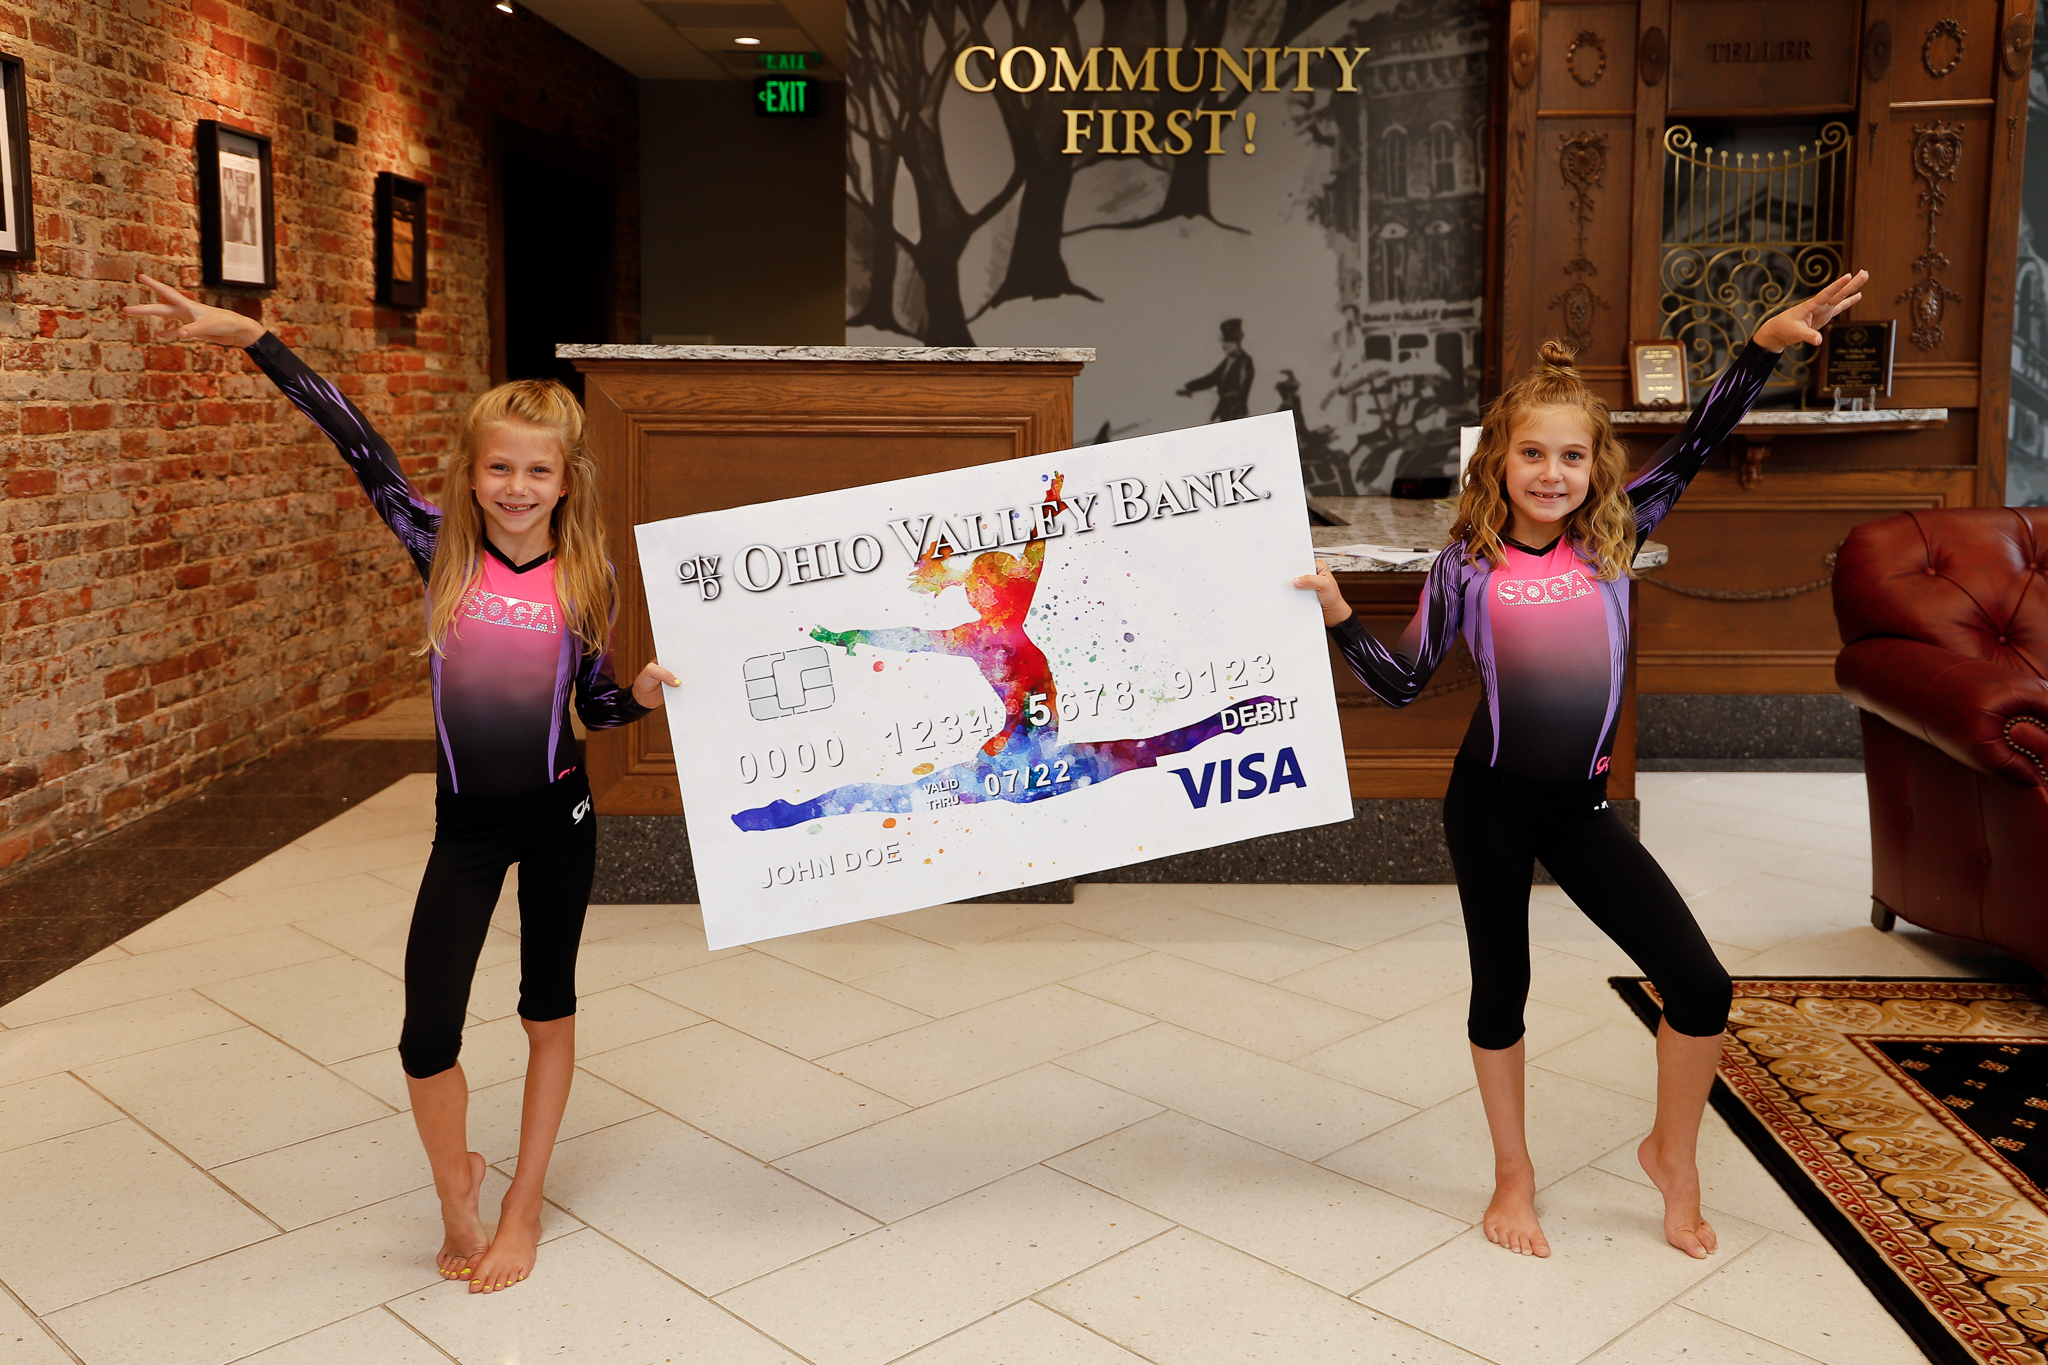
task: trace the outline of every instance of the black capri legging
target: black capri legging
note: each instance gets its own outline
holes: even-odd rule
[[[1534,859],[1540,857],[1561,888],[1650,978],[1664,1002],[1664,1018],[1677,1033],[1712,1038],[1725,1028],[1732,999],[1732,984],[1686,904],[1663,870],[1607,804],[1605,775],[1585,782],[1545,783],[1513,778],[1461,751],[1444,800],[1444,825],[1463,910],[1473,982],[1467,1030],[1471,1043],[1485,1049],[1506,1049],[1522,1038],[1530,974],[1528,910]]]
[[[413,913],[405,960],[405,1016],[399,1049],[404,1071],[422,1080],[455,1066],[478,957],[509,866],[520,864],[521,980],[518,1014],[523,1020],[544,1021],[572,1015],[576,1011],[575,964],[594,874],[596,835],[586,776],[580,771],[537,791],[504,797],[437,792],[435,839]]]

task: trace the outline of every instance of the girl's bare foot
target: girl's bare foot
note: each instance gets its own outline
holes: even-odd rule
[[[1654,1133],[1639,1146],[1639,1162],[1665,1199],[1664,1231],[1670,1245],[1697,1259],[1703,1259],[1717,1250],[1717,1235],[1701,1214],[1700,1183],[1696,1163],[1669,1159],[1657,1144]]]
[[[445,1235],[443,1245],[436,1257],[438,1270],[444,1278],[465,1278],[471,1275],[478,1257],[484,1256],[488,1244],[478,1212],[478,1196],[483,1181],[486,1162],[480,1153],[467,1153],[469,1180],[466,1188],[443,1193],[441,1201]]]
[[[1547,1257],[1551,1249],[1541,1230],[1534,1205],[1534,1173],[1512,1175],[1497,1174],[1496,1190],[1484,1216],[1483,1227],[1487,1238],[1495,1244],[1520,1254]]]
[[[471,1278],[470,1289],[472,1293],[489,1293],[508,1288],[528,1277],[536,1262],[538,1237],[540,1230],[540,1209],[537,1200],[531,1207],[515,1206],[508,1194],[495,1234]]]

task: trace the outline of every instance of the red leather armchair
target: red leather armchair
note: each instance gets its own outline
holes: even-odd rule
[[[1895,915],[1928,929],[1995,944],[2048,972],[2048,664],[2048,508],[1983,508],[1911,512],[1855,527],[1838,553],[1832,590],[1843,645],[1835,675],[1842,692],[1860,709],[1873,848],[1873,923],[1888,930]]]

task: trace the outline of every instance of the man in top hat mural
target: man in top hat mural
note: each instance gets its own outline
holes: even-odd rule
[[[1218,423],[1249,416],[1249,399],[1255,371],[1252,359],[1243,349],[1243,327],[1240,318],[1225,319],[1221,325],[1221,343],[1225,357],[1211,372],[1184,385],[1176,393],[1184,398],[1199,390],[1213,388],[1217,391],[1216,405],[1209,421]]]

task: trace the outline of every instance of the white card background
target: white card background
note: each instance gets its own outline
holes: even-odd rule
[[[666,704],[709,945],[718,948],[1034,884],[1261,835],[1350,819],[1352,811],[1325,636],[1315,598],[1290,582],[1314,567],[1291,416],[1285,413],[639,526],[635,530],[658,655],[683,681]],[[1058,476],[1067,502],[1031,590],[1026,543],[939,559],[956,580],[973,571],[985,606],[994,580],[1031,597],[1022,655],[1005,653],[1000,607],[977,610],[962,582],[933,593],[912,585],[913,558],[890,523],[934,517],[921,543],[928,552],[946,522],[985,545],[1004,508],[1021,530]],[[1051,669],[1044,709],[1057,723],[1021,728],[994,758],[981,747],[1011,727],[996,683],[1031,675],[1034,645]],[[837,542],[840,576],[804,583],[790,547]],[[1152,515],[1117,526],[1118,502],[1140,480]],[[911,631],[886,641],[816,641],[812,630]],[[708,601],[700,581],[714,556],[719,584]]]

